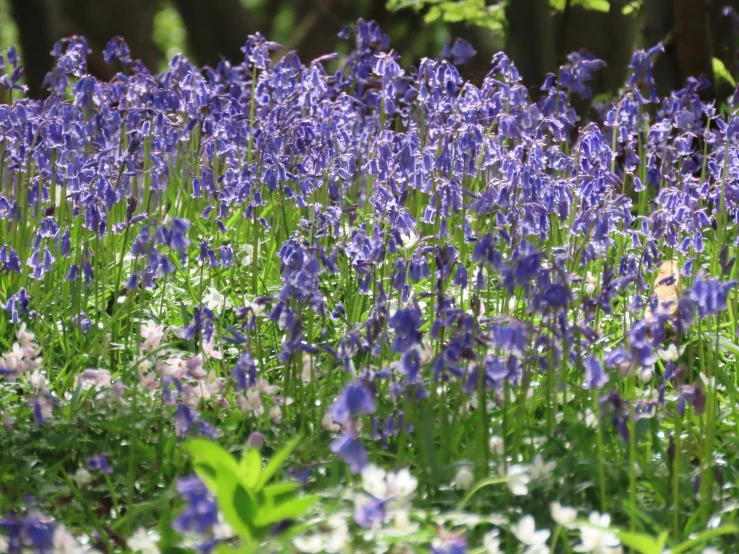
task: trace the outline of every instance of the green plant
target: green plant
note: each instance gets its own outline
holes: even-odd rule
[[[186,443],[185,448],[192,458],[195,471],[216,498],[218,506],[227,522],[243,541],[242,550],[236,550],[223,544],[218,552],[252,552],[259,543],[265,539],[274,525],[286,519],[298,519],[307,514],[318,499],[316,495],[302,496],[298,494],[299,483],[292,481],[271,482],[289,455],[298,444],[300,437],[296,437],[280,450],[262,468],[262,457],[257,449],[248,449],[240,461],[216,443],[203,439],[192,439]]]
[[[456,23],[463,22],[467,24],[487,28],[494,31],[502,31],[505,27],[505,10],[508,0],[503,0],[494,4],[490,4],[484,0],[388,0],[387,9],[394,11],[409,8],[419,12],[427,8],[424,18],[425,23],[431,23],[440,19],[448,23]],[[589,10],[608,12],[610,8],[609,0],[570,0],[568,5],[573,6],[577,5]],[[554,10],[563,11],[568,4],[568,0],[550,0],[549,4]]]

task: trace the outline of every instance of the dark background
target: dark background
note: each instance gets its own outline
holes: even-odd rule
[[[654,70],[660,94],[679,88],[688,76],[707,75],[715,85],[703,92],[706,97],[723,98],[734,88],[730,81],[714,74],[714,58],[721,61],[731,74],[737,75],[737,18],[723,13],[727,5],[739,9],[739,0],[613,0],[597,9],[588,6],[589,0],[458,0],[462,3],[500,5],[503,23],[501,30],[439,18],[431,23],[424,22],[431,0],[393,0],[411,5],[410,9],[388,10],[387,0],[0,0],[0,48],[14,41],[20,47],[31,95],[42,95],[41,83],[53,60],[49,54],[55,41],[67,35],[85,35],[93,51],[88,70],[102,78],[111,77],[113,69],[103,63],[101,53],[110,37],[118,35],[125,37],[133,54],[153,70],[161,69],[168,56],[182,49],[196,64],[216,64],[223,56],[239,63],[244,55],[240,50],[249,34],[257,31],[297,52],[304,61],[338,50],[346,52],[350,46],[335,36],[344,26],[360,17],[377,20],[391,39],[391,46],[403,56],[403,63],[413,63],[423,56],[436,57],[444,43],[458,36],[468,39],[479,52],[462,71],[464,77],[479,83],[487,72],[491,54],[503,48],[513,59],[534,96],[547,72],[554,72],[572,50],[586,49],[609,64],[597,76],[593,87],[596,94],[614,92],[624,81],[633,50],[664,42],[667,48]]]

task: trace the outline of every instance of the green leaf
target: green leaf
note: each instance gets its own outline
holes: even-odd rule
[[[262,508],[257,515],[254,521],[255,525],[259,527],[264,527],[276,523],[285,519],[299,519],[307,513],[320,498],[316,495],[312,495],[290,500],[276,506],[270,508],[266,507],[260,507]]]
[[[708,541],[715,537],[727,534],[735,534],[739,533],[739,527],[732,525],[726,525],[721,527],[704,532],[695,538],[684,542],[676,547],[671,549],[671,554],[681,554],[690,551],[691,549]]]
[[[260,475],[254,487],[257,491],[261,490],[266,484],[279,470],[282,465],[298,444],[302,437],[298,436],[279,451],[273,455]]]
[[[225,543],[218,543],[213,551],[217,554],[237,554],[241,551],[232,546]]]
[[[550,7],[555,10],[560,12],[564,10],[566,4],[566,0],[550,0]]]
[[[261,467],[262,463],[261,456],[258,450],[254,449],[248,449],[242,458],[240,463],[241,475],[244,480],[244,484],[249,488],[254,488],[260,477],[262,469]]]
[[[185,449],[192,457],[196,471],[200,477],[211,491],[215,493],[218,467],[222,465],[230,470],[233,474],[238,475],[240,474],[238,463],[234,457],[228,452],[217,444],[205,439],[190,439],[184,444]]]
[[[499,477],[486,478],[479,481],[470,489],[457,506],[457,511],[462,511],[466,505],[474,495],[477,492],[483,488],[492,485],[506,483],[507,481],[507,477],[503,476]]]
[[[736,87],[736,82],[731,74],[724,65],[723,61],[717,58],[712,58],[712,67],[714,74],[717,79],[722,79],[728,82],[731,86]]]
[[[589,10],[607,13],[610,11],[610,2],[607,0],[582,0],[579,2],[585,9]]]
[[[277,483],[272,485],[268,485],[262,488],[260,492],[263,495],[267,502],[273,503],[277,497],[292,493],[300,487],[300,484],[296,482],[286,482],[282,483]]]
[[[428,24],[432,23],[438,19],[441,15],[441,9],[437,6],[433,6],[426,14],[424,17],[424,22]]]
[[[251,542],[256,536],[256,530],[253,522],[257,509],[256,503],[249,493],[238,480],[238,476],[222,465],[218,468],[217,489],[215,493],[218,506],[225,520],[244,541]]]
[[[640,6],[639,0],[635,0],[625,5],[622,9],[622,14],[624,15],[628,15],[639,10]]]
[[[650,535],[639,533],[635,533],[623,531],[616,532],[616,534],[624,545],[643,554],[661,554],[668,534],[664,531],[657,540]]]

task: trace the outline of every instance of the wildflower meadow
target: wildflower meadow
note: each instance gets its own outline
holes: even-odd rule
[[[574,553],[739,553],[739,360],[737,263],[739,196],[739,93],[720,102],[702,102],[703,80],[693,78],[663,99],[656,96],[651,66],[663,46],[635,52],[622,91],[580,120],[572,103],[591,96],[588,82],[604,63],[577,52],[532,95],[506,54],[495,54],[480,85],[463,81],[458,69],[475,51],[460,38],[436,58],[403,68],[377,23],[360,20],[340,33],[352,52],[304,62],[258,34],[245,41],[243,62],[198,68],[181,55],[171,59],[167,71],[154,75],[131,56],[124,39],[114,38],[102,54],[118,73],[107,83],[88,75],[86,39],[76,36],[57,42],[43,100],[26,97],[21,59],[10,47],[0,61],[0,553],[213,552],[507,554]]]

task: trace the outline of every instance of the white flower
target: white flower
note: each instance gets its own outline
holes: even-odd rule
[[[393,523],[392,527],[388,527],[384,530],[384,534],[393,537],[402,537],[414,533],[419,529],[420,525],[418,522],[412,521],[408,510],[404,508],[400,509],[396,509],[394,513]]]
[[[570,507],[563,506],[558,502],[554,501],[550,506],[550,509],[553,520],[559,525],[568,529],[574,529],[577,516],[577,510]]]
[[[617,536],[608,530],[610,523],[610,514],[601,514],[596,511],[592,511],[588,519],[588,523],[581,526],[581,543],[573,548],[578,552],[592,552],[596,554],[615,554],[621,551],[620,545],[620,541]]]
[[[54,546],[52,550],[53,554],[99,554],[98,550],[94,549],[88,545],[81,544],[74,535],[73,536],[64,525],[57,525],[53,537]],[[0,552],[7,552],[0,544]]]
[[[664,361],[677,361],[679,356],[677,348],[675,344],[671,344],[665,349],[658,348],[657,353],[660,359]]]
[[[501,553],[500,546],[500,542],[499,533],[497,529],[493,529],[495,530],[490,531],[483,536],[483,544],[482,544],[485,554],[497,554]]]
[[[384,499],[387,495],[386,471],[383,469],[373,464],[368,464],[362,471],[361,476],[362,482],[362,486],[366,492],[378,499]]]
[[[410,472],[406,467],[396,472],[389,473],[387,477],[388,489],[390,494],[401,499],[406,499],[410,497],[418,486],[418,480]]]
[[[241,266],[249,266],[252,260],[253,246],[250,244],[244,244],[241,249],[243,254],[241,260]]]
[[[491,451],[500,456],[504,454],[505,444],[502,438],[498,436],[491,436],[489,442]]]
[[[280,387],[277,385],[271,385],[267,380],[262,377],[259,377],[256,382],[256,388],[260,394],[270,396],[278,392]]]
[[[79,468],[75,473],[72,478],[76,482],[79,487],[82,487],[87,484],[92,480],[92,476],[88,470],[83,468]]]
[[[141,335],[144,340],[144,342],[139,345],[140,350],[152,351],[156,350],[159,346],[164,333],[164,326],[156,324],[151,320],[146,323],[141,325],[140,330]]]
[[[515,535],[517,539],[527,547],[525,552],[530,554],[542,552],[547,552],[546,543],[550,535],[550,531],[546,529],[536,531],[535,521],[532,515],[524,515],[516,524],[511,526],[511,532]]]
[[[517,496],[523,496],[528,494],[528,488],[527,486],[530,480],[526,466],[516,464],[509,466],[506,476],[508,487],[513,494]]]
[[[459,490],[469,490],[474,482],[474,475],[470,467],[465,465],[458,470],[456,475],[454,479],[454,487]]]
[[[208,293],[204,295],[202,300],[205,305],[212,311],[216,313],[225,305],[226,299],[212,284],[208,288]]]
[[[654,365],[644,367],[640,367],[637,372],[637,378],[644,383],[649,383],[652,379],[654,371]]]
[[[586,274],[586,281],[585,292],[590,295],[595,291],[597,283],[595,278],[589,270]]]
[[[135,553],[146,554],[159,554],[160,551],[157,545],[160,539],[160,535],[156,531],[152,530],[147,531],[146,529],[142,527],[135,531],[133,535],[127,540],[128,548]]]
[[[47,381],[44,375],[38,370],[34,370],[28,377],[29,382],[33,388],[37,391],[47,391]]]
[[[313,380],[316,372],[313,362],[313,359],[308,353],[304,352],[302,354],[302,379],[305,384]]]
[[[580,416],[581,420],[587,427],[592,429],[596,427],[597,421],[598,421],[594,413],[591,408],[586,408],[584,416]]]
[[[330,412],[326,412],[322,419],[322,424],[323,428],[327,430],[336,432],[340,430],[341,426],[333,421]]]
[[[418,239],[418,235],[411,230],[404,230],[400,233],[400,237],[402,240],[402,248],[407,249],[411,248],[417,243]]]
[[[20,327],[16,333],[16,337],[21,346],[22,347],[33,346],[37,349],[37,346],[32,344],[35,338],[35,334],[26,330],[26,323],[22,322]]]
[[[224,357],[221,352],[216,350],[212,342],[208,341],[203,341],[203,351],[206,358],[212,358],[220,360]]]
[[[545,463],[541,455],[537,454],[534,459],[533,462],[529,468],[530,476],[531,480],[536,481],[544,480],[550,477],[552,472],[556,467],[556,463],[552,461]]]
[[[340,516],[336,515],[329,518],[325,523],[318,526],[319,532],[306,536],[298,536],[292,542],[299,551],[308,554],[312,554],[320,552],[326,552],[331,554],[343,552],[350,538],[349,531],[346,521]]]
[[[272,421],[276,425],[280,425],[282,420],[282,414],[281,410],[279,406],[273,406],[269,411],[269,415]]]
[[[329,518],[326,523],[326,531],[324,534],[326,542],[324,550],[329,553],[337,553],[344,552],[346,545],[350,539],[349,529],[345,519],[337,514]]]
[[[300,536],[296,537],[293,541],[293,543],[300,552],[308,554],[315,554],[324,551],[324,541],[322,536],[317,534],[318,535]]]
[[[261,396],[256,389],[251,389],[246,392],[246,395],[237,397],[237,402],[243,412],[253,412],[257,415],[263,414],[263,410]]]

